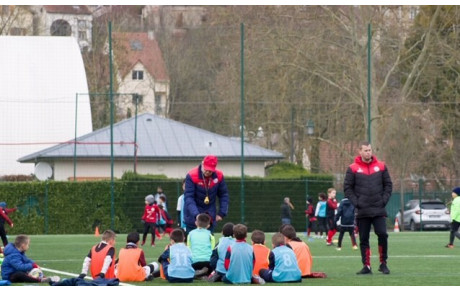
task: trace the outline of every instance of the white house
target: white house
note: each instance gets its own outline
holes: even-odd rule
[[[92,131],[92,122],[86,75],[81,54],[76,40],[71,37],[20,36],[0,36],[0,142],[0,175],[16,175],[21,174],[28,175],[34,173],[34,164],[20,164],[17,159],[27,154],[73,138],[88,133]],[[80,95],[76,104],[76,97],[79,92],[87,95]]]
[[[241,141],[220,135],[150,113],[145,113],[138,116],[120,122],[113,125],[113,143],[114,177],[119,178],[127,171],[135,171],[140,174],[162,174],[170,178],[183,178],[189,170],[200,163],[205,155],[214,154],[219,158],[218,168],[224,171],[225,176],[241,176]],[[78,180],[107,179],[111,177],[111,143],[109,126],[77,138],[77,144],[69,143],[58,145],[30,154],[19,159],[20,163],[33,163],[46,162],[53,168],[54,180],[70,180],[74,178]],[[265,177],[265,163],[285,159],[281,153],[250,144],[244,143],[245,176]]]
[[[82,51],[91,49],[92,41],[92,14],[86,5],[44,5],[42,6],[33,6],[33,9],[37,12],[38,26],[37,24],[38,35],[51,36],[71,36],[76,39]]]
[[[117,69],[118,91],[121,95],[116,95],[117,116],[120,120],[134,116],[137,101],[138,113],[151,112],[163,117],[167,116],[167,104],[169,97],[169,78],[164,60],[161,51],[152,31],[148,33],[113,33],[113,45],[114,57]]]

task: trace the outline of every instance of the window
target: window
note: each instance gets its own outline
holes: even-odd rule
[[[163,111],[162,102],[161,103],[162,97],[161,95],[155,95],[155,114],[158,115],[162,115]]]
[[[50,34],[53,36],[71,36],[71,34],[72,30],[70,25],[67,21],[60,19],[53,22],[50,29]]]
[[[78,29],[81,30],[86,30],[86,21],[84,20],[78,20]]]
[[[133,94],[132,97],[132,103],[135,104],[136,104],[136,100],[137,98],[137,103],[138,105],[143,103],[143,95],[137,94]]]
[[[143,80],[143,71],[141,71],[133,70],[132,73],[132,79],[135,80]]]
[[[87,36],[86,31],[79,31],[78,34],[78,39],[81,40],[87,40]]]
[[[2,12],[3,15],[8,15],[10,12],[9,5],[3,5],[1,6]]]
[[[130,44],[131,50],[136,51],[142,51],[143,47],[143,44],[138,40],[133,40],[129,42],[131,43]]]
[[[416,17],[419,11],[419,8],[417,7],[412,7],[411,6],[410,11],[409,19],[414,20]]]

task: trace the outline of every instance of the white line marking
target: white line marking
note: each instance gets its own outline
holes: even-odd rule
[[[61,271],[47,268],[41,267],[42,270],[58,274],[60,274],[74,277],[78,277],[80,275],[78,274],[77,274],[66,272]],[[135,285],[120,282],[119,285],[126,286],[133,286]],[[93,280],[92,279],[92,277],[86,276],[85,279]]]

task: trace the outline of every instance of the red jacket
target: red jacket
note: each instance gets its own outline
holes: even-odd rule
[[[335,211],[337,208],[337,201],[334,197],[334,199],[329,198],[327,201],[326,216],[330,218],[335,216]]]
[[[315,221],[318,219],[314,216],[315,212],[314,208],[310,203],[307,208],[307,210],[305,210],[305,212],[307,216],[311,222]]]
[[[17,210],[17,208],[4,208],[0,207],[0,220],[4,220],[5,221],[11,226],[13,225],[13,223],[9,217],[8,218],[8,214]]]
[[[155,223],[159,220],[160,210],[158,206],[154,204],[152,205],[146,205],[144,211],[144,213],[141,219],[148,223]]]

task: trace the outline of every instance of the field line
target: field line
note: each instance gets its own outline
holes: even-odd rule
[[[460,255],[393,255],[389,254],[390,259],[391,258],[453,258],[460,258]],[[318,259],[328,259],[349,258],[353,258],[360,257],[360,254],[356,254],[358,255],[350,256],[333,255],[329,256],[313,256],[313,258]]]
[[[58,274],[70,276],[74,277],[78,277],[79,275],[80,274],[76,274],[62,271],[46,268],[42,267],[40,267],[42,270]],[[123,286],[135,286],[130,284],[120,282],[119,284]],[[86,276],[85,279],[89,279],[92,280],[92,277],[88,276]]]

